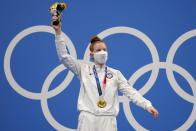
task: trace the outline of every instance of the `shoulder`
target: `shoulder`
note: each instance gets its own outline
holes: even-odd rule
[[[80,59],[78,59],[78,63],[79,62],[81,66],[85,68],[85,67],[92,66],[94,64],[91,62],[86,60]]]
[[[114,72],[118,72],[120,70],[112,68],[108,66],[107,67],[108,71]]]
[[[118,80],[122,79],[125,80],[126,79],[123,74],[122,74],[120,70],[109,67],[108,69],[108,73],[109,72],[114,75],[115,75]]]
[[[93,68],[92,68],[94,64],[95,63],[85,60],[79,60],[80,65],[81,69],[81,73],[84,74],[90,74],[88,73],[92,74],[93,72]]]
[[[121,72],[117,69],[115,69],[107,66],[107,68],[108,72],[107,70],[108,74],[113,74],[111,75],[119,76],[117,75]]]

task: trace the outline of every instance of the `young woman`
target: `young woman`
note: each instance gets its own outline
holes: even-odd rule
[[[147,110],[150,114],[154,113],[155,119],[158,117],[158,111],[152,106],[151,102],[147,100],[140,95],[138,91],[131,87],[120,71],[106,66],[107,56],[108,56],[106,43],[96,36],[92,37],[90,41],[91,41],[90,50],[91,51],[90,56],[94,61],[94,65],[90,65],[82,63],[68,54],[67,55],[66,44],[61,35],[61,25],[61,21],[60,16],[52,16],[52,23],[58,19],[60,22],[58,25],[52,25],[56,33],[55,38],[56,47],[59,58],[61,62],[79,78],[81,85],[78,101],[78,109],[80,113],[79,117],[78,126],[78,131],[117,131],[116,118],[119,111],[119,107],[118,90],[119,90],[132,101],[137,105]]]

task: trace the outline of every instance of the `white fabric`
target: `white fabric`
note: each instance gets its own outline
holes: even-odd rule
[[[126,96],[134,103],[139,106],[145,109],[147,109],[147,107],[152,106],[150,101],[149,101],[142,97],[142,96],[139,92],[129,85],[127,81],[121,73],[121,72],[115,69],[108,67],[108,75],[104,98],[107,102],[107,104],[105,108],[100,108],[97,106],[97,102],[99,98],[96,82],[93,72],[93,66],[88,64],[82,63],[67,53],[66,46],[64,39],[60,36],[56,36],[55,42],[57,51],[60,61],[80,79],[81,86],[78,101],[78,105],[77,107],[80,112],[82,111],[89,112],[96,115],[102,115],[102,116],[106,115],[117,116],[117,115],[119,111],[119,107],[118,90],[119,90]],[[105,67],[101,67],[96,65],[96,69],[98,74],[101,85],[102,86],[103,81],[105,73]]]
[[[117,126],[116,117],[114,116],[99,116],[98,114],[98,116],[88,112],[82,111],[79,116],[78,125],[78,131],[117,131]]]

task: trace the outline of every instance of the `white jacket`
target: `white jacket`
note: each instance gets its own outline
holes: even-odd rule
[[[99,98],[99,95],[95,78],[93,72],[93,67],[92,65],[83,63],[78,60],[67,53],[66,46],[66,44],[62,36],[56,36],[55,39],[56,47],[58,55],[60,61],[80,79],[81,86],[78,101],[78,110],[80,111],[84,111],[92,113],[96,115],[112,115],[117,116],[117,115],[119,111],[119,106],[118,89],[134,103],[139,106],[145,109],[147,109],[147,107],[152,106],[151,102],[142,97],[142,96],[137,90],[130,86],[120,71],[107,67],[108,76],[106,85],[104,99],[106,100],[107,104],[105,108],[100,108],[97,106],[97,102]],[[101,86],[102,86],[103,81],[105,74],[105,68],[96,65],[96,68],[100,82]]]

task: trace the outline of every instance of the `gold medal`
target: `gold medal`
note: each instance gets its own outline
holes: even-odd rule
[[[104,99],[99,99],[97,103],[98,107],[103,108],[105,107],[107,103],[106,102]]]

